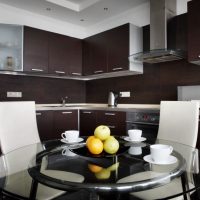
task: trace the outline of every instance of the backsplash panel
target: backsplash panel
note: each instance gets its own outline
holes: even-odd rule
[[[61,103],[61,98],[67,96],[68,96],[67,103],[81,103],[85,102],[85,82],[81,81],[73,80],[58,79],[48,78],[22,76],[4,75],[0,75],[0,81],[1,85],[0,90],[0,101],[14,101],[31,100],[36,101],[37,104],[44,103],[42,104],[51,103]],[[22,98],[8,98],[6,97],[7,91],[16,92],[22,92]]]
[[[86,84],[86,102],[89,103],[97,102],[100,103],[107,103],[108,93],[110,91],[118,91],[116,92],[125,91],[131,91],[131,98],[119,98],[119,103],[132,104],[130,103],[154,104],[158,104],[162,100],[177,100],[177,86],[182,85],[196,85],[200,84],[200,67],[197,65],[191,64],[184,60],[179,60],[181,61],[177,61],[155,64],[154,65],[148,64],[144,64],[144,73],[141,75],[130,76],[124,77],[105,79],[89,81]]]

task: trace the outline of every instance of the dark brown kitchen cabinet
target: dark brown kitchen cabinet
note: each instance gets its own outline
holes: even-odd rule
[[[93,135],[94,133],[94,131],[96,127],[96,111],[92,110],[80,110],[80,135],[85,136]]]
[[[57,139],[61,137],[61,133],[62,133],[67,130],[78,130],[78,114],[77,110],[63,110],[61,111],[54,111],[54,124],[53,135],[53,139]]]
[[[85,39],[83,42],[83,65],[84,75],[89,75],[103,73],[125,70],[129,69],[129,63],[128,59],[129,53],[129,34],[130,28],[129,24],[125,24],[116,28],[103,32]]]
[[[53,74],[62,75],[81,75],[82,73],[82,68],[81,70],[82,64],[82,45],[81,40],[62,35],[53,33],[50,33],[49,36],[49,73]]]
[[[113,135],[126,135],[126,112],[121,112],[117,111],[113,112],[109,111],[97,111],[97,118],[96,122],[97,126],[102,124],[108,126],[110,128],[112,136]]]
[[[41,141],[51,140],[53,137],[52,138],[53,132],[53,111],[36,111],[37,124],[38,128],[39,134]]]
[[[108,30],[108,40],[107,38],[108,44],[108,72],[113,72],[123,70],[128,70],[129,68],[129,63],[128,59],[129,53],[129,24],[126,24],[113,29],[112,28],[109,32]]]
[[[49,32],[25,26],[24,29],[24,54],[23,52],[24,59],[23,70],[29,72],[35,72],[44,73],[48,73],[48,36]]]
[[[110,112],[112,111],[93,110],[84,110],[80,111],[80,133],[83,135],[93,135],[94,133],[95,128],[100,125],[106,125],[110,128],[112,136],[113,135],[125,135],[126,133],[126,112],[120,112],[116,111]]]
[[[83,44],[83,51],[84,57],[83,55],[84,62],[83,60],[84,70],[84,75],[90,75],[95,74],[106,73],[107,71],[107,53],[106,32],[93,36],[88,38],[84,40]]]
[[[57,139],[61,138],[61,133],[67,130],[78,130],[78,111],[76,110],[61,110],[57,111],[37,111],[36,113],[38,129],[41,141],[51,140],[53,139]]]
[[[200,27],[200,2],[198,1],[191,1],[189,2],[188,3],[188,61],[200,65]]]

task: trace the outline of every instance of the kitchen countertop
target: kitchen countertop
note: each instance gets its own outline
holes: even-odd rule
[[[84,110],[100,110],[117,111],[126,111],[145,110],[154,110],[158,111],[160,109],[160,105],[158,104],[118,104],[117,107],[108,107],[108,105],[107,104],[89,103],[74,103],[72,104],[65,104],[65,106],[62,106],[62,104],[36,104],[36,109],[37,111],[50,110],[71,110],[75,109]]]

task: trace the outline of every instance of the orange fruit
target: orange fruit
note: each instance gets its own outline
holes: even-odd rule
[[[95,136],[89,136],[86,141],[86,145],[88,148],[88,144],[90,143],[90,140],[95,138]]]
[[[103,168],[97,165],[92,164],[88,164],[88,168],[89,168],[91,172],[95,173],[100,172]]]
[[[95,137],[94,137],[90,139],[89,140],[87,144],[87,147],[90,152],[90,153],[95,154],[100,154],[103,150],[103,142],[99,139]]]

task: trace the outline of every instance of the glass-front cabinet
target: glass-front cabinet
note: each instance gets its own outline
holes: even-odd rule
[[[0,24],[0,34],[1,32],[0,39],[0,70],[23,71],[22,70],[23,63],[22,55],[23,57],[22,51],[23,53],[23,44],[22,46],[23,38],[23,26],[6,24]]]

